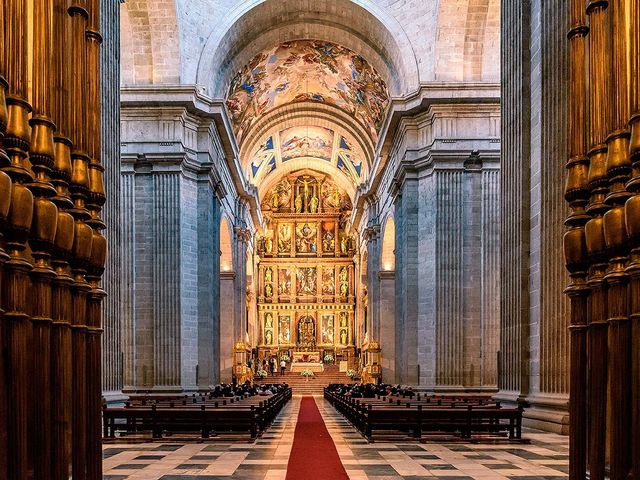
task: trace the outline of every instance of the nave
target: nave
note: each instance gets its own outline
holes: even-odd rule
[[[413,479],[421,478],[455,480],[503,480],[511,478],[522,480],[546,479],[551,480],[568,478],[568,437],[525,428],[523,436],[531,442],[526,446],[510,444],[442,443],[422,443],[401,441],[368,443],[322,396],[313,396],[348,476],[352,480]],[[115,443],[105,445],[103,449],[105,480],[188,480],[241,479],[282,480],[296,478],[287,475],[287,468],[290,463],[295,430],[302,400],[309,397],[294,396],[265,433],[253,443],[211,439],[203,443],[176,443],[166,440],[162,442],[137,444]],[[304,479],[311,480],[315,479],[310,472]],[[323,455],[317,452],[310,455]]]

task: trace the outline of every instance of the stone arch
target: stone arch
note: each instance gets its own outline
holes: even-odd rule
[[[121,4],[121,38],[122,72],[121,81],[123,85],[134,84],[164,84],[180,82],[180,41],[175,0],[135,0]]]
[[[196,82],[207,87],[211,96],[218,98],[224,97],[231,79],[245,64],[259,52],[274,44],[296,39],[311,38],[336,42],[360,54],[372,64],[385,78],[393,96],[405,94],[416,89],[419,83],[418,67],[416,57],[408,37],[395,18],[371,0],[331,0],[324,2],[282,2],[278,0],[252,0],[241,3],[225,15],[221,23],[210,35],[204,47],[198,65]]]
[[[227,217],[222,217],[220,225],[220,272],[230,272],[234,270],[233,253],[233,237],[231,224]]]
[[[389,216],[385,222],[383,234],[380,261],[380,269],[384,271],[395,271],[395,225],[393,217]]]
[[[438,11],[436,44],[435,53],[435,79],[447,81],[487,81],[498,82],[500,73],[499,68],[499,58],[500,42],[499,35],[500,7],[499,0],[444,0],[440,2]]]

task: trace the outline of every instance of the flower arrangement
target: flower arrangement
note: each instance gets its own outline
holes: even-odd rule
[[[353,369],[348,369],[346,373],[347,376],[352,379],[357,376],[357,371]]]
[[[324,361],[325,363],[329,363],[333,361],[334,359],[333,355],[331,353],[327,353],[324,357]]]
[[[289,362],[290,360],[290,359],[289,355],[285,354],[282,354],[280,357],[281,362],[283,359],[285,362]]]
[[[268,375],[267,371],[262,369],[256,370],[255,377],[260,378],[266,378]]]
[[[314,376],[314,372],[313,371],[309,369],[305,369],[300,372],[301,376],[306,377],[312,377]]]

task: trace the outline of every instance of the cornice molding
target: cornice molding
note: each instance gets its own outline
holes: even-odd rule
[[[158,109],[175,108],[181,108],[198,118],[212,122],[220,139],[225,161],[233,183],[239,196],[248,198],[250,207],[250,211],[253,222],[257,225],[262,225],[263,221],[257,191],[249,185],[243,174],[239,156],[239,150],[224,100],[211,98],[204,94],[202,88],[194,85],[144,85],[142,86],[127,86],[121,87],[121,107],[123,111],[141,109],[148,112]]]

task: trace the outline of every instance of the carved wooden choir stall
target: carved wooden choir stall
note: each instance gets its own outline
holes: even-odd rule
[[[585,479],[589,470],[590,480],[624,480],[640,478],[640,47],[640,0],[603,1],[571,0],[568,37],[570,57],[569,154],[565,196],[571,209],[564,239],[565,258],[571,281],[566,291],[571,302],[570,477],[575,480]]]
[[[0,479],[102,479],[101,420],[101,303],[104,293],[100,286],[106,255],[106,241],[100,232],[105,228],[100,216],[105,199],[102,182],[103,168],[100,161],[100,61],[99,4],[97,0],[3,0],[0,4],[0,271],[0,346]]]

